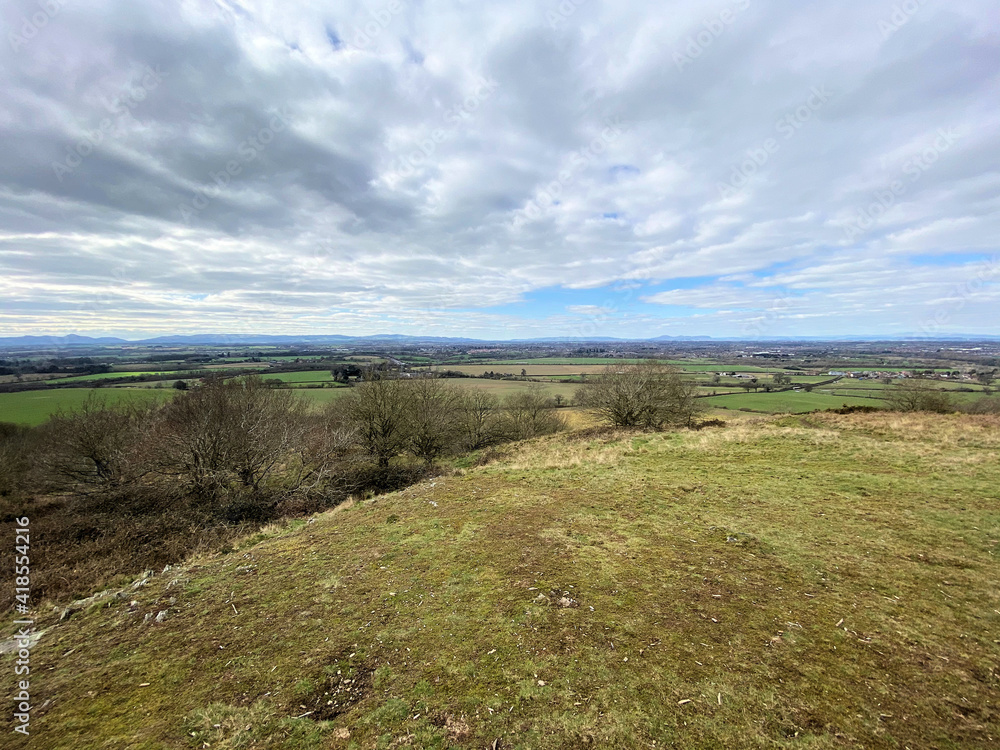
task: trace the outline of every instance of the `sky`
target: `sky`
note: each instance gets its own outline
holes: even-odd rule
[[[404,334],[490,338],[712,336],[727,337],[1000,334],[1000,15],[995,0],[634,2],[629,0],[283,2],[251,0],[5,0],[0,12],[0,335],[77,333],[137,337],[167,333]]]

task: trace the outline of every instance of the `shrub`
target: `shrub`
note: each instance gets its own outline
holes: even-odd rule
[[[144,459],[142,439],[154,417],[154,411],[148,406],[126,403],[109,404],[100,396],[92,393],[80,408],[72,413],[60,412],[53,416],[43,429],[50,450],[45,458],[52,476],[66,487],[83,487],[112,488],[137,481],[147,474],[150,468]]]
[[[13,495],[26,490],[27,479],[32,463],[30,459],[32,433],[29,428],[11,423],[0,422],[0,496]]]
[[[305,426],[304,416],[305,408],[298,396],[289,390],[282,390],[269,386],[257,375],[228,380],[214,379],[199,388],[180,394],[164,408],[156,442],[161,450],[160,463],[162,471],[183,476],[198,493],[214,497],[224,488],[236,487],[257,492],[301,439]]]
[[[554,411],[554,402],[547,398],[540,386],[529,386],[528,390],[509,395],[503,402],[503,409],[500,425],[500,434],[505,438],[511,440],[519,440],[553,433],[565,428],[565,423],[561,415]]]
[[[589,379],[579,392],[579,403],[596,411],[604,420],[617,427],[639,427],[662,429],[667,426],[691,426],[701,407],[696,398],[697,384],[683,380],[679,371],[662,363],[651,360],[639,363],[608,366],[598,378]]]
[[[886,401],[890,410],[902,412],[921,412],[950,413],[956,410],[955,404],[950,396],[944,391],[929,389],[916,383],[902,383],[888,390]]]

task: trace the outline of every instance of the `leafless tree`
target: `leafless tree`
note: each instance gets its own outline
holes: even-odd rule
[[[554,403],[545,394],[543,387],[539,385],[531,385],[526,390],[510,394],[503,402],[501,431],[506,439],[519,440],[552,433],[565,428],[565,421],[554,409]]]
[[[27,490],[26,481],[32,463],[30,455],[31,451],[32,435],[30,429],[21,425],[4,422],[0,422],[0,496],[10,495]]]
[[[366,373],[366,380],[355,388],[343,400],[342,406],[344,415],[356,431],[358,442],[375,460],[380,468],[387,468],[392,458],[404,450],[408,441],[407,429],[408,417],[407,400],[405,391],[407,383],[386,373],[371,371]]]
[[[58,412],[50,420],[44,430],[51,450],[47,457],[50,468],[55,475],[74,484],[84,486],[115,487],[138,479],[148,471],[140,457],[144,432],[154,419],[154,412],[150,407],[132,402],[111,404],[97,394],[91,394],[79,409],[73,412]]]
[[[583,405],[593,409],[608,422],[615,426],[661,429],[669,425],[690,425],[700,409],[696,399],[697,385],[693,382],[684,381],[678,370],[660,362],[651,360],[638,363],[608,366],[599,377],[592,379],[580,389],[580,400]]]
[[[903,412],[924,412],[947,413],[955,411],[956,407],[951,397],[944,391],[931,389],[917,383],[903,382],[887,390],[885,399],[891,410]]]
[[[403,392],[405,401],[406,421],[405,427],[407,448],[413,455],[429,463],[454,445],[460,430],[461,395],[456,387],[439,378],[433,377],[424,377],[406,383]]]
[[[164,409],[163,420],[159,434],[164,451],[163,459],[167,467],[186,476],[197,490],[212,494],[234,481],[244,489],[259,490],[263,482],[272,475],[301,437],[304,430],[304,405],[293,392],[268,385],[257,375],[226,380],[216,379],[196,389],[179,395]]]
[[[499,442],[502,438],[501,410],[499,400],[494,394],[480,390],[473,390],[465,395],[461,402],[459,415],[462,447],[468,450],[478,450]]]

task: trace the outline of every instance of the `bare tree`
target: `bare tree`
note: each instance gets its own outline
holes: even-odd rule
[[[903,412],[922,412],[949,413],[955,411],[956,407],[951,397],[944,391],[931,389],[916,383],[903,382],[887,390],[885,399],[891,410]]]
[[[555,432],[565,428],[563,417],[554,411],[554,403],[545,395],[544,388],[539,385],[532,385],[525,390],[509,395],[503,402],[502,432],[507,439],[519,440]]]
[[[465,395],[460,404],[460,436],[463,447],[467,450],[478,450],[499,442],[502,438],[501,416],[499,399],[490,392],[479,390],[473,390]]]
[[[373,370],[366,373],[366,380],[355,388],[343,400],[342,408],[347,419],[356,430],[359,443],[376,461],[379,467],[387,468],[391,459],[405,449],[408,439],[407,430],[408,414],[405,390],[406,383],[385,373]]]
[[[32,463],[30,454],[32,433],[28,427],[11,423],[0,422],[0,496],[11,495],[27,489],[26,480]]]
[[[196,489],[211,495],[234,481],[246,489],[259,490],[263,482],[272,475],[300,438],[304,429],[304,405],[294,393],[267,385],[258,375],[227,380],[216,379],[197,389],[178,395],[165,409],[160,435],[166,466],[188,477]]]
[[[641,427],[660,429],[668,425],[690,425],[700,406],[696,400],[697,384],[683,380],[679,371],[658,361],[649,360],[639,363],[608,366],[598,378],[591,380],[580,389],[580,400],[582,404],[593,409],[608,422],[618,427]]]
[[[140,478],[146,470],[139,458],[143,432],[153,420],[153,412],[150,407],[132,402],[110,404],[103,398],[92,393],[78,410],[71,412],[59,412],[51,418],[45,429],[51,449],[50,467],[56,475],[75,484],[105,487],[115,487]]]
[[[415,456],[429,463],[454,445],[460,429],[461,396],[456,387],[436,377],[426,377],[407,382],[403,391],[405,400],[406,422],[405,426],[407,449]]]

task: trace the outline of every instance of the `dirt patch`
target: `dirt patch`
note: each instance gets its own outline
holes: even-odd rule
[[[325,668],[311,679],[303,681],[310,686],[299,694],[291,710],[301,712],[309,711],[309,718],[315,721],[326,721],[334,719],[348,711],[366,697],[372,689],[374,670],[365,665],[350,665],[349,660],[345,659]]]

